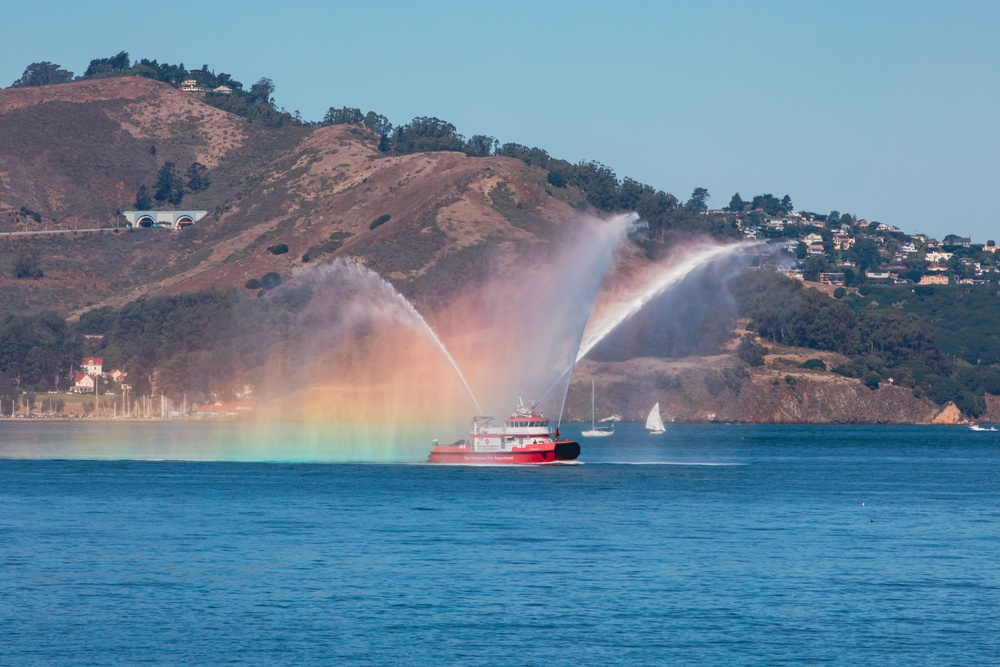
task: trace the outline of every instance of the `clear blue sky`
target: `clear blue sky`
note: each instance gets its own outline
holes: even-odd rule
[[[143,57],[230,73],[247,87],[263,75],[275,81],[277,104],[317,121],[331,105],[376,110],[398,125],[418,116],[434,116],[452,122],[463,135],[482,134],[541,148],[569,161],[592,160],[686,200],[695,187],[707,187],[713,208],[726,205],[733,193],[790,195],[797,208],[826,213],[834,209],[940,237],[950,232],[971,236],[976,243],[1000,237],[995,211],[1000,173],[1000,2],[838,1],[568,1],[342,2],[274,1],[137,3],[120,1],[32,3],[16,0],[3,9],[4,38],[0,42],[0,85],[9,86],[29,63],[47,59],[80,75],[92,59],[127,51],[134,60]]]

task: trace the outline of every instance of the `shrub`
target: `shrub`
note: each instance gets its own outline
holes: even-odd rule
[[[752,366],[758,366],[763,365],[768,349],[762,345],[754,341],[753,337],[749,334],[743,336],[736,350],[737,358]]]
[[[260,285],[262,289],[269,290],[275,288],[281,285],[282,281],[279,274],[275,272],[269,272],[264,274],[260,280]]]
[[[256,278],[250,278],[245,284],[245,288],[251,290],[256,290],[261,288],[261,282]]]
[[[267,251],[275,255],[286,254],[289,250],[287,244],[282,243],[267,247]]]
[[[811,358],[800,364],[800,367],[804,369],[825,371],[826,367],[825,363],[821,359],[815,358]]]
[[[878,389],[880,380],[879,374],[873,371],[866,374],[862,379],[862,381],[868,388],[873,390]]]
[[[566,183],[566,177],[562,174],[558,172],[553,171],[549,171],[547,178],[548,183],[555,187],[560,188],[565,187]]]
[[[833,296],[837,299],[841,299],[845,296],[847,292],[844,287],[838,287],[833,291]]]
[[[387,222],[391,219],[391,214],[384,214],[374,219],[370,224],[369,229],[373,230],[379,226]]]
[[[303,254],[301,258],[302,263],[306,263],[310,262],[311,258],[309,253],[308,252],[304,254]]]

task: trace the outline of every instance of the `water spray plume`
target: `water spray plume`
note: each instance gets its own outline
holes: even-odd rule
[[[503,275],[494,276],[483,291],[480,322],[483,326],[483,341],[478,355],[474,359],[480,371],[479,376],[486,378],[487,408],[509,409],[520,388],[526,401],[541,401],[553,377],[561,377],[563,368],[572,363],[597,292],[617,250],[637,220],[636,214],[624,214],[605,219],[583,217],[562,244],[534,257],[523,257],[521,262]],[[539,406],[547,413],[561,414],[563,394]]]
[[[371,318],[376,313],[384,319],[401,320],[404,324],[408,324],[431,340],[447,360],[464,386],[477,410],[477,414],[483,414],[475,395],[457,363],[447,348],[424,318],[404,296],[398,292],[392,284],[370,269],[356,262],[342,259],[337,259],[330,264],[316,269],[326,277],[344,280],[357,285],[364,285],[372,288],[361,307],[365,310],[364,316]]]
[[[678,254],[672,255],[670,266],[661,266],[636,288],[628,291],[625,298],[613,302],[601,309],[602,313],[591,318],[581,335],[575,356],[566,366],[545,392],[547,394],[566,378],[567,389],[574,368],[591,350],[622,324],[652,301],[682,281],[694,271],[725,257],[738,254],[763,244],[759,240],[722,245],[711,243],[703,244],[693,249],[685,247],[682,258],[677,259]]]
[[[603,315],[592,324],[588,323],[588,328],[580,343],[575,362],[579,362],[602,340],[623,322],[640,311],[645,305],[683,280],[693,271],[725,256],[742,252],[762,244],[758,240],[727,245],[708,245],[690,252],[682,258],[656,274],[631,297],[608,308]]]

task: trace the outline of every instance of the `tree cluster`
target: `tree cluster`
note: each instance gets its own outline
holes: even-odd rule
[[[873,388],[891,379],[894,385],[907,387],[939,404],[954,401],[965,414],[977,417],[985,408],[983,394],[1000,392],[1000,369],[998,356],[989,356],[990,365],[981,365],[981,358],[971,362],[945,351],[943,347],[961,345],[971,357],[989,350],[991,355],[1000,354],[1000,337],[992,333],[1000,323],[980,323],[974,328],[978,335],[957,336],[955,322],[968,318],[968,303],[963,310],[964,318],[955,313],[952,318],[930,317],[924,314],[932,309],[943,309],[945,297],[907,311],[903,307],[906,295],[913,299],[916,289],[929,293],[938,291],[907,288],[904,295],[889,287],[870,291],[886,301],[898,296],[900,300],[883,304],[872,298],[832,299],[814,289],[803,288],[802,283],[773,272],[750,271],[739,281],[736,297],[740,317],[749,318],[753,329],[763,338],[779,344],[836,352],[849,358],[849,362],[832,370],[837,373],[860,379]],[[992,314],[997,312],[997,297],[993,293]]]
[[[64,69],[59,65],[46,61],[33,63],[28,66],[20,78],[12,83],[11,87],[17,88],[22,87],[40,86],[64,83],[72,81],[74,76],[72,72]]]
[[[92,59],[84,74],[78,77],[56,64],[46,61],[30,64],[20,78],[11,87],[37,86],[92,79],[126,76],[140,76],[170,84],[177,87],[186,79],[193,79],[200,86],[209,90],[204,99],[208,104],[270,127],[280,127],[286,124],[302,124],[298,116],[276,107],[273,97],[275,86],[269,78],[262,77],[246,91],[242,83],[226,73],[216,73],[204,64],[201,69],[187,70],[183,64],[160,63],[156,60],[143,59],[133,62],[127,52],[122,51],[112,57]],[[210,91],[224,85],[232,90],[229,94],[215,93]]]
[[[15,387],[22,390],[45,391],[66,387],[59,382],[65,382],[76,366],[82,353],[82,340],[59,315],[53,312],[45,312],[29,316],[8,315],[0,324],[0,374]]]
[[[199,162],[193,162],[181,177],[174,162],[168,161],[162,166],[157,175],[157,179],[154,185],[152,197],[148,187],[143,183],[136,193],[134,205],[137,210],[148,210],[152,208],[154,200],[157,204],[166,202],[173,206],[180,206],[186,193],[204,190],[212,183],[208,169]]]

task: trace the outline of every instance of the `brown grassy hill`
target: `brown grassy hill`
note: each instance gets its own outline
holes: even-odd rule
[[[506,158],[470,158],[458,153],[436,153],[389,157],[377,151],[377,137],[360,126],[263,128],[203,103],[199,97],[144,78],[128,77],[0,92],[0,310],[23,313],[52,308],[69,314],[99,304],[121,304],[142,295],[236,286],[272,270],[286,277],[304,264],[322,262],[344,253],[358,257],[419,299],[433,300],[441,291],[436,278],[461,276],[463,268],[485,260],[508,264],[531,245],[559,235],[572,218],[571,204],[581,201],[579,193],[560,189],[558,198],[545,191],[544,172]],[[195,160],[209,167],[213,184],[206,190],[186,197],[178,208],[200,208],[212,212],[194,228],[178,233],[157,229],[24,237],[2,233],[114,226],[117,211],[130,208],[139,185],[153,186],[160,167],[169,160],[182,171]],[[25,248],[40,254],[43,278],[14,280],[10,269],[14,257]],[[286,244],[290,252],[274,256],[267,247]],[[388,221],[371,230],[372,222],[387,215]]]

